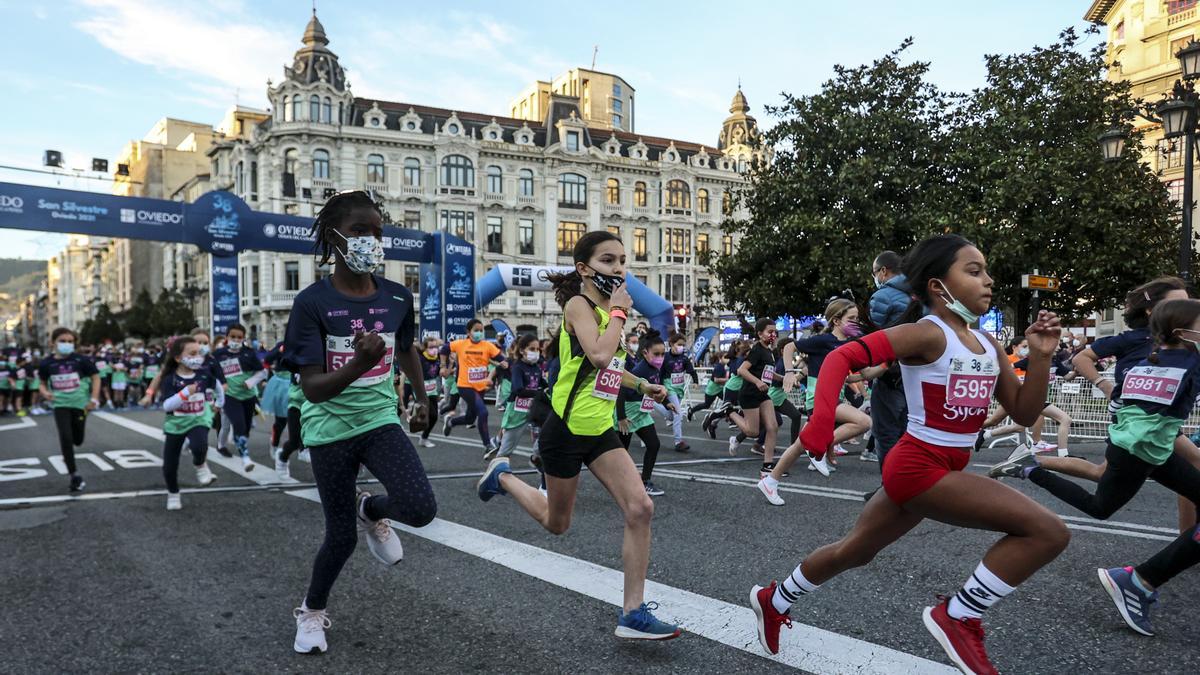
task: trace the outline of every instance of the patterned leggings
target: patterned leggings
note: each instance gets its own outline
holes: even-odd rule
[[[424,527],[436,517],[437,507],[433,491],[415,449],[399,425],[390,424],[342,441],[310,448],[312,469],[325,515],[326,526],[325,537],[315,559],[305,605],[310,609],[326,609],[329,593],[343,566],[357,545],[356,483],[360,462],[382,483],[387,492],[387,496],[373,496],[367,500],[364,509],[368,518],[375,520],[386,518],[414,527]]]

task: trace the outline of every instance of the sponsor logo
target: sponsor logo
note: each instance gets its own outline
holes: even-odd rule
[[[369,314],[384,314],[388,312],[388,308],[369,308],[368,311]],[[401,298],[395,298],[398,300]]]
[[[349,316],[349,310],[343,309],[337,310],[331,310],[326,313],[327,317],[332,317]]]
[[[533,271],[531,267],[514,267],[512,274],[512,285],[520,287],[531,287],[533,279]]]
[[[264,235],[270,238],[274,238],[276,235],[276,229],[275,225],[268,223],[263,228]]]
[[[176,213],[155,211],[137,210],[135,216],[137,223],[170,224],[182,224],[183,218],[183,213]]]
[[[467,255],[469,256],[473,254],[472,247],[453,243],[448,243],[446,246],[446,254],[456,254]]]
[[[123,223],[136,223],[136,210],[123,208],[120,211],[120,221]]]
[[[384,328],[384,323],[381,321],[375,321],[374,325],[374,329],[377,331],[382,331]]]
[[[24,198],[6,195],[0,195],[0,207],[23,208],[24,203],[23,199]]]
[[[407,237],[384,237],[384,243],[385,247],[393,248],[416,249],[423,249],[425,244],[422,239]]]
[[[310,235],[311,231],[308,226],[268,223],[263,226],[263,233],[266,237],[293,240],[311,241],[312,237]]]

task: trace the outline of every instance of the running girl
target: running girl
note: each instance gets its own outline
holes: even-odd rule
[[[165,413],[164,429],[163,474],[168,489],[166,510],[180,510],[182,506],[177,474],[181,452],[186,441],[191,452],[198,482],[202,485],[207,485],[216,480],[206,463],[208,433],[212,418],[210,395],[219,407],[224,401],[223,389],[212,373],[205,366],[205,357],[200,354],[199,344],[192,337],[179,337],[170,343],[167,357],[160,372],[162,406]]]
[[[738,366],[737,374],[745,381],[739,393],[739,403],[743,415],[731,415],[730,419],[739,427],[741,434],[729,438],[729,454],[735,456],[739,442],[745,438],[758,438],[760,426],[767,432],[763,444],[763,462],[760,474],[764,475],[771,471],[778,428],[778,423],[773,402],[769,395],[769,387],[774,378],[777,360],[774,348],[777,338],[777,329],[773,320],[764,317],[756,322],[755,331],[758,340],[750,350],[745,360]]]
[[[77,336],[70,328],[60,327],[54,330],[51,336],[54,354],[42,361],[38,369],[41,397],[53,406],[53,411],[62,457],[70,475],[70,492],[80,492],[86,484],[82,476],[77,473],[74,450],[84,442],[86,419],[86,412],[98,407],[99,375],[91,360],[74,353]]]
[[[264,358],[264,363],[272,369],[272,375],[263,391],[261,406],[262,411],[274,417],[271,432],[271,454],[277,474],[282,481],[290,478],[288,463],[282,458],[283,434],[288,427],[289,391],[292,377],[284,357],[285,347],[281,341],[271,349]]]
[[[526,333],[515,342],[511,369],[511,385],[501,423],[503,433],[497,453],[499,457],[509,457],[517,447],[527,428],[530,432],[536,452],[540,428],[530,418],[534,400],[544,389],[546,385],[541,369],[541,354],[536,337]]]
[[[686,352],[686,336],[676,333],[670,337],[669,350],[664,357],[661,367],[661,381],[667,388],[669,401],[674,410],[673,412],[660,403],[659,410],[672,426],[672,430],[676,452],[687,452],[691,447],[682,439],[683,403],[687,377],[691,378],[694,384],[699,384],[699,378],[689,356]]]
[[[628,387],[621,387],[615,409],[615,424],[623,446],[628,451],[635,433],[641,441],[644,448],[642,479],[647,495],[660,497],[665,492],[654,485],[651,479],[661,445],[651,412],[656,408],[652,397],[640,393]],[[633,375],[655,385],[662,384],[661,380],[666,356],[666,347],[659,332],[651,328],[640,337],[641,351],[638,355],[639,359],[631,371]],[[669,399],[665,404],[670,411],[676,406]]]
[[[420,362],[424,375],[423,387],[429,402],[429,415],[427,423],[421,433],[419,445],[426,448],[434,448],[434,443],[428,439],[437,421],[439,409],[439,401],[440,359],[441,341],[437,337],[427,336],[422,342],[422,349],[420,355]],[[406,382],[407,386],[412,387],[411,383]]]
[[[458,374],[457,384],[467,406],[466,414],[458,417],[446,416],[443,429],[444,435],[449,436],[453,427],[475,424],[485,453],[490,449],[491,441],[488,425],[488,412],[483,394],[492,385],[494,377],[489,371],[489,363],[495,362],[501,368],[509,367],[500,350],[494,343],[485,341],[482,321],[473,318],[467,324],[468,338],[450,341],[448,351],[456,356]],[[449,355],[442,355],[443,371],[449,373]]]
[[[688,407],[687,416],[688,422],[692,421],[694,415],[697,411],[710,409],[713,404],[719,400],[724,386],[728,379],[728,354],[722,354],[714,364],[704,390],[705,399],[703,404]],[[635,349],[634,345],[630,345],[630,350]]]
[[[568,273],[547,275],[564,315],[558,335],[558,350],[561,366],[553,388],[552,409],[539,437],[541,464],[546,476],[547,491],[545,495],[512,474],[507,457],[493,460],[476,487],[483,502],[508,493],[536,521],[552,534],[563,534],[570,526],[582,465],[586,465],[613,497],[624,516],[624,598],[615,636],[631,639],[669,639],[681,635],[677,627],[658,620],[652,613],[658,604],[643,601],[651,538],[650,524],[654,508],[629,454],[624,451],[613,425],[615,404],[622,384],[661,403],[667,393],[663,386],[650,384],[624,370],[626,353],[622,346],[622,332],[632,300],[625,286],[626,254],[620,238],[606,231],[593,231],[581,236],[573,252],[574,270]]]
[[[245,471],[253,471],[254,465],[249,453],[248,440],[257,402],[257,384],[266,379],[268,374],[255,351],[244,346],[245,328],[240,324],[233,324],[227,329],[227,344],[212,355],[222,370],[226,384],[226,398],[223,410],[232,430],[233,439]],[[224,450],[225,446],[218,438],[218,451]]]
[[[814,414],[800,434],[801,443],[819,460],[832,448],[839,394],[850,371],[898,359],[901,363],[909,414],[907,433],[889,452],[883,468],[883,490],[876,492],[847,536],[808,555],[781,583],[751,589],[750,603],[756,614],[759,640],[770,653],[779,653],[779,628],[790,623],[788,612],[793,603],[844,571],[869,563],[875,555],[927,518],[966,527],[1003,532],[956,596],[924,610],[924,624],[957,666],[967,673],[996,673],[986,654],[981,618],[984,611],[1057,556],[1069,544],[1069,530],[1053,513],[1019,492],[980,475],[964,472],[979,428],[994,394],[1018,422],[1030,423],[1040,414],[1049,378],[1050,359],[1057,346],[1060,329],[1056,315],[1043,311],[1026,333],[1032,349],[1028,379],[1020,384],[997,343],[986,333],[968,328],[990,307],[992,281],[982,252],[958,235],[940,235],[919,243],[903,264],[916,298],[909,308],[908,319],[920,316],[923,304],[932,313],[913,324],[901,325],[855,340],[828,355],[818,379]]]

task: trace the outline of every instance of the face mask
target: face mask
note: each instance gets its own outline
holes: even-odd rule
[[[483,331],[474,331],[470,333],[470,338],[472,341],[477,343],[482,341],[484,336]]]
[[[675,346],[672,351],[676,355],[681,355],[683,354],[685,349],[684,346]]]
[[[872,280],[876,289],[880,289],[883,285],[881,281],[880,281],[878,277],[873,275]]]
[[[763,338],[764,343],[769,346],[774,345],[778,336],[772,335]]]
[[[345,263],[352,272],[359,274],[371,273],[383,263],[385,254],[381,240],[372,236],[352,237],[348,238],[335,230],[334,231],[346,241],[346,249],[342,252]]]
[[[648,357],[647,361],[652,367],[660,369],[666,357],[660,356],[655,357]]]
[[[1072,341],[1072,346],[1074,347],[1078,347],[1081,345],[1081,341],[1078,339],[1076,339]]]
[[[613,291],[624,283],[624,278],[619,276],[606,274],[594,270],[596,275],[591,278],[592,282],[599,292],[605,297],[610,297]]]
[[[57,342],[56,347],[57,353],[61,355],[69,355],[73,353],[75,348],[74,343],[66,342]],[[11,365],[15,366],[15,362],[10,362]]]
[[[969,325],[973,324],[978,321],[979,315],[975,314],[953,296],[948,290],[945,283],[940,280],[939,281],[943,286],[943,293],[949,300],[947,304],[947,309],[957,315]]]
[[[207,356],[210,352],[210,346],[206,344],[201,344],[199,348],[201,356]]]
[[[863,334],[860,326],[855,322],[851,321],[849,322],[845,322],[842,327],[843,333],[850,338],[855,338],[859,337]]]
[[[638,351],[638,342],[629,342],[627,345],[628,351],[635,353]]]
[[[527,363],[534,364],[538,362],[540,358],[540,352],[534,351],[529,351],[525,353],[525,359]]]
[[[1023,358],[1028,356],[1029,352],[1029,347],[1022,347],[1017,350],[1017,355]]]
[[[183,357],[181,360],[182,364],[193,371],[200,369],[203,365],[205,360],[203,356],[191,356],[189,357]]]
[[[243,340],[236,340],[230,339],[227,344],[228,349],[235,352],[238,351],[242,348],[243,344]]]

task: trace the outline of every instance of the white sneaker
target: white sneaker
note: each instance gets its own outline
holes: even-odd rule
[[[274,461],[275,469],[279,478],[282,480],[287,480],[291,478],[290,475],[289,466],[288,462],[282,459],[282,448],[275,448],[272,453]]]
[[[308,654],[323,653],[328,650],[325,634],[325,630],[331,626],[331,622],[325,610],[310,610],[302,604],[302,606],[293,610],[293,615],[296,620],[297,629],[294,644],[294,649],[297,653]]]
[[[806,452],[812,469],[827,477],[830,475],[831,471],[830,467],[825,456],[818,460],[810,453]]]
[[[178,493],[168,493],[167,497],[166,510],[170,511],[181,510],[182,506],[181,501],[181,495]]]
[[[730,456],[736,456],[739,443],[736,435],[729,437],[729,442],[728,449]]]
[[[422,439],[418,442],[420,446],[426,448],[432,448],[436,446],[431,440],[427,439]]]
[[[785,504],[784,500],[779,495],[777,489],[773,489],[767,486],[765,479],[761,479],[757,485],[758,489],[766,498],[771,505],[781,506]]]
[[[356,503],[356,512],[358,516],[358,528],[365,533],[369,550],[379,561],[387,565],[394,565],[403,560],[403,548],[399,538],[392,529],[390,522],[386,519],[371,521],[362,516],[362,501],[371,496],[367,491],[359,491]]]
[[[1055,444],[1048,443],[1044,441],[1040,441],[1034,445],[1032,449],[1036,453],[1049,452],[1057,450],[1058,446]]]
[[[298,459],[303,462],[307,463],[311,463],[311,459],[309,451],[307,448],[303,448],[298,454]]]
[[[843,456],[849,454],[847,450],[840,444],[835,444],[833,451],[836,456]]]
[[[206,463],[196,466],[196,479],[200,486],[207,486],[215,482],[217,478],[213,472],[208,468]]]
[[[249,456],[246,456],[242,458],[243,460],[243,469],[248,472],[253,470],[255,467],[255,465]]]

